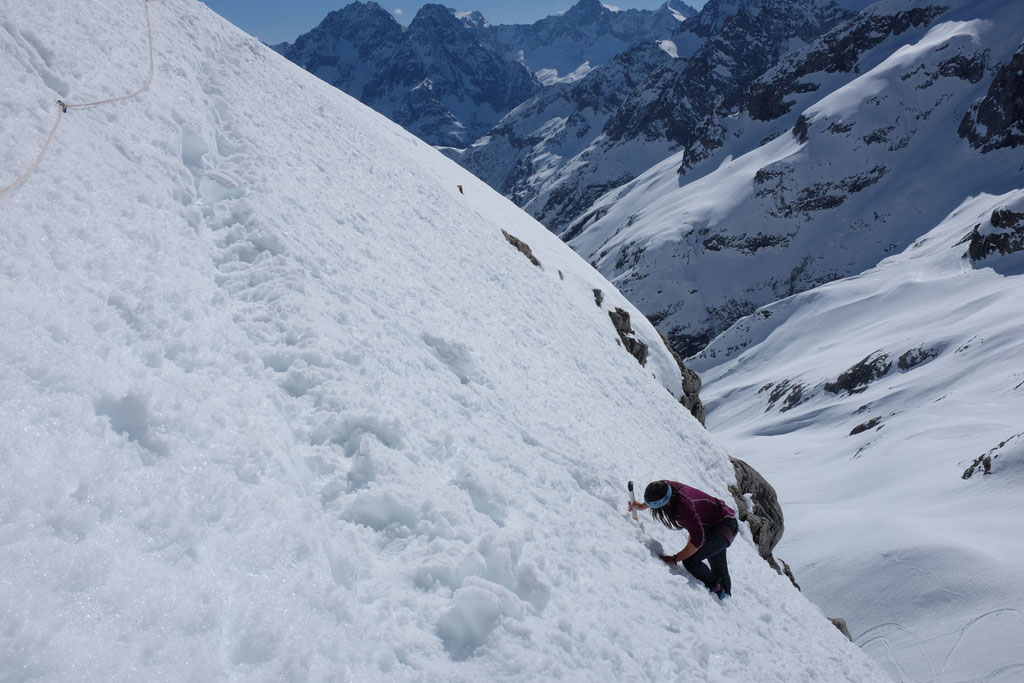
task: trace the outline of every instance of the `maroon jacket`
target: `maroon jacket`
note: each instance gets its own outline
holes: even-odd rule
[[[673,497],[667,508],[667,512],[684,528],[689,532],[689,540],[699,549],[705,542],[705,530],[714,528],[727,517],[735,517],[735,512],[723,501],[695,488],[674,481],[664,480],[673,488]]]

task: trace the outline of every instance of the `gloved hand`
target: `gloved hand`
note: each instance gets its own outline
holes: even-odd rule
[[[667,564],[672,565],[676,565],[678,561],[674,556],[664,555],[659,555],[659,558]]]

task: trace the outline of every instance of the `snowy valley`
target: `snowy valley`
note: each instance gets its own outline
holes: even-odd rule
[[[887,674],[760,558],[745,528],[729,552],[736,585],[731,601],[713,601],[703,586],[653,557],[625,510],[625,483],[672,476],[724,497],[734,476],[726,450],[684,407],[682,370],[654,327],[599,273],[539,223],[423,141],[239,31],[194,0],[108,0],[60,8],[16,0],[0,5],[0,66],[5,78],[0,159],[0,653],[2,680],[647,680],[882,681]],[[678,533],[645,527],[668,547],[681,547]],[[629,314],[632,332],[619,334],[613,321]],[[643,365],[626,347],[646,351]]]

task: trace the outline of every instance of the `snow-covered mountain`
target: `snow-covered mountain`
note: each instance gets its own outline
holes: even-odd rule
[[[792,565],[805,593],[829,613],[844,614],[856,641],[898,681],[1019,681],[1024,673],[1019,645],[1024,641],[1024,581],[1019,562],[1024,553],[1024,423],[1024,334],[1024,188],[1000,195],[981,194],[966,199],[936,226],[871,270],[763,307],[722,334],[691,363],[704,375],[709,428],[773,482],[786,515],[787,534],[777,548]],[[1024,187],[1024,174],[1018,171],[1015,182]]]
[[[894,0],[878,4],[771,69],[745,92],[739,110],[704,123],[684,150],[597,201],[571,228],[572,245],[614,282],[654,321],[683,355],[698,351],[735,320],[762,305],[831,280],[862,272],[911,244],[968,197],[983,192],[1000,195],[1019,186],[1022,160],[1015,132],[1022,105],[1013,93],[1021,81],[1014,68],[1020,44],[1021,5],[1003,2],[946,2],[941,6]]]
[[[281,54],[317,76],[361,100],[431,144],[464,146],[491,128],[504,114],[533,94],[541,86],[524,66],[481,44],[465,22],[440,4],[424,4],[406,30],[388,12],[374,2],[355,2],[328,15],[320,25],[291,44],[274,46]]]
[[[465,149],[446,148],[445,153],[504,195],[520,205],[527,203],[535,194],[536,189],[599,136],[609,118],[617,111],[632,90],[643,82],[657,68],[673,59],[672,51],[650,40],[622,53],[605,64],[593,69],[582,79],[569,83],[559,83],[545,88],[504,117],[488,134]]]
[[[478,21],[473,24],[483,40],[491,44],[510,59],[518,60],[533,70],[544,84],[576,80],[594,68],[638,44],[671,37],[682,22],[697,15],[698,11],[679,0],[669,0],[655,10],[613,10],[598,0],[580,0],[564,13],[552,15],[531,24],[481,25]]]
[[[683,20],[697,12],[678,0],[670,0],[657,10],[612,11],[597,0],[581,0],[566,12],[526,25],[491,25],[481,13],[457,11],[435,3],[422,6],[406,30],[376,2],[355,2],[329,14],[319,26],[290,43],[277,44],[274,49],[312,73],[359,99],[433,145],[462,148],[481,137],[506,114],[538,91],[541,83],[576,80],[622,51],[640,43],[670,37]]]
[[[570,239],[573,233],[565,234],[572,222],[579,219],[599,196],[627,182],[671,154],[688,140],[691,129],[711,111],[730,111],[745,88],[787,52],[817,37],[850,13],[834,3],[826,0],[746,0],[739,2],[713,0],[705,5],[698,17],[682,24],[670,41],[661,43],[675,58],[660,65],[622,99],[599,131],[592,132],[585,148],[573,157],[561,158],[557,168],[518,181],[528,184],[529,193],[516,198],[522,206],[550,229]]]
[[[105,0],[61,8],[19,0],[0,5],[0,67],[8,82],[0,127],[0,338],[0,670],[5,680],[721,680],[884,680],[884,674],[758,556],[745,529],[730,551],[735,597],[723,604],[651,556],[624,510],[624,481],[672,476],[723,496],[734,474],[724,451],[680,404],[681,372],[657,333],[613,287],[540,224],[422,141],[238,31],[194,0]],[[676,548],[682,540],[649,524],[646,530]],[[626,351],[647,344],[646,365]],[[633,335],[621,331],[623,315],[631,313]]]

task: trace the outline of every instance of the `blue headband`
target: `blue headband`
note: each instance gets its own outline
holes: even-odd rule
[[[664,497],[659,500],[655,501],[647,501],[648,508],[655,509],[661,508],[668,504],[672,494],[672,489],[670,485],[668,485],[668,489]]]

